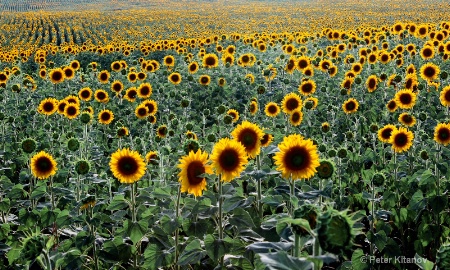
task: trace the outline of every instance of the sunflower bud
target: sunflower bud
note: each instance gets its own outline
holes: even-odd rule
[[[374,123],[373,122],[370,126],[370,131],[373,133],[377,133],[379,129],[378,125]]]
[[[324,152],[326,151],[326,145],[322,144],[318,147],[319,152],[323,153]]]
[[[331,157],[335,157],[336,155],[337,154],[335,149],[330,149],[328,152],[328,156]]]
[[[322,123],[322,125],[321,129],[323,133],[325,133],[329,132],[330,128],[329,124],[326,122],[324,123]]]
[[[30,138],[26,138],[28,139],[23,140],[21,144],[21,146],[22,150],[26,153],[31,153],[35,151],[37,147],[37,143],[34,139]]]
[[[326,212],[322,214],[319,218],[320,226],[318,230],[318,236],[320,245],[324,251],[329,252],[335,254],[341,254],[352,246],[351,242],[353,237],[352,226],[351,222],[348,216],[343,213],[333,209]]]
[[[216,136],[214,134],[210,134],[207,136],[207,140],[210,142],[215,142],[216,140]]]
[[[79,160],[75,165],[75,169],[76,173],[80,175],[84,175],[88,173],[90,170],[90,163],[86,160]]]
[[[356,77],[354,82],[356,83],[354,84],[358,84],[358,85],[362,83],[362,81],[361,77],[357,76],[359,77]]]
[[[427,118],[427,114],[424,112],[420,112],[419,114],[419,118],[421,121],[425,121]]]
[[[227,124],[231,124],[233,120],[233,118],[229,115],[225,115],[224,118],[224,123]]]
[[[428,160],[429,158],[428,152],[426,150],[422,150],[424,151],[421,151],[420,156],[423,160]]]
[[[265,87],[261,85],[259,86],[258,86],[257,90],[258,94],[264,94],[266,89],[265,88]]]
[[[224,105],[219,105],[217,108],[217,112],[218,114],[222,114],[225,113],[226,109]]]
[[[75,151],[79,149],[80,145],[79,141],[75,138],[72,138],[68,140],[67,145],[68,149],[71,151]]]
[[[209,116],[210,114],[210,110],[209,109],[205,109],[204,108],[203,113],[205,116]]]
[[[186,154],[189,154],[190,151],[194,151],[194,154],[198,150],[200,146],[197,140],[189,139],[185,142],[183,148]]]
[[[382,173],[378,172],[373,175],[372,181],[374,185],[378,187],[383,185],[386,179],[386,176]]]
[[[339,158],[345,158],[347,155],[347,150],[343,148],[342,148],[338,150],[337,154]]]
[[[335,166],[334,165],[331,161],[327,160],[322,160],[320,163],[319,167],[317,167],[317,170],[319,178],[323,179],[327,179],[331,178],[335,170]]]
[[[348,90],[343,88],[343,89],[340,90],[340,94],[343,95],[343,96],[348,94]]]
[[[173,126],[177,126],[179,122],[180,121],[176,118],[174,118],[171,122],[171,123]]]
[[[81,122],[85,124],[87,124],[91,121],[92,117],[91,114],[90,114],[87,112],[83,112],[82,114],[81,112],[80,118]]]
[[[305,103],[305,108],[308,109],[312,109],[314,106],[314,102],[310,100]]]
[[[181,102],[181,104],[180,104],[182,108],[185,108],[189,106],[189,100],[185,99],[184,98]]]

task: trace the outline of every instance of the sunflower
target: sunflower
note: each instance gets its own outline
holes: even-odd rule
[[[232,66],[234,63],[235,59],[233,55],[231,54],[226,53],[224,54],[223,54],[221,58],[224,65],[230,64],[228,65]]]
[[[146,100],[142,102],[142,105],[145,105],[148,109],[148,114],[151,115],[155,115],[157,113],[158,107],[157,102],[153,100]]]
[[[305,107],[309,109],[315,109],[318,105],[318,98],[314,97],[307,97],[309,98],[305,99]],[[309,102],[312,102],[312,107],[308,107]]]
[[[142,72],[138,72],[137,75],[138,80],[142,81],[146,79],[147,77],[146,73]]]
[[[434,58],[435,54],[434,48],[430,46],[426,45],[421,49],[420,54],[422,58],[422,59],[427,60]]]
[[[398,118],[398,121],[402,124],[406,126],[410,127],[414,126],[416,122],[416,118],[408,113],[401,113]]]
[[[173,67],[175,64],[175,60],[173,56],[169,55],[167,56],[165,56],[163,60],[163,64],[168,67]]]
[[[448,123],[440,123],[435,127],[434,136],[434,140],[438,143],[443,145],[446,146],[449,144],[450,144],[450,124]]]
[[[179,161],[179,165],[177,167],[182,170],[178,175],[181,186],[181,192],[186,192],[195,196],[201,196],[203,190],[206,190],[207,183],[205,177],[199,177],[199,175],[204,174],[213,174],[212,166],[207,164],[208,162],[208,153],[197,149],[197,152],[192,151],[191,150],[187,156],[183,156]]]
[[[238,125],[231,133],[232,137],[243,145],[249,158],[253,158],[257,156],[260,152],[260,148],[261,144],[260,141],[264,134],[262,130],[255,124],[251,123],[247,121],[242,122],[244,123]]]
[[[103,124],[107,125],[111,123],[114,119],[114,115],[113,112],[107,109],[103,109],[105,110],[100,111],[98,115],[98,119],[101,124]]]
[[[157,136],[160,138],[165,138],[167,136],[168,130],[167,126],[166,125],[162,125],[157,128]]]
[[[123,90],[124,86],[122,82],[117,80],[115,80],[111,85],[111,91],[115,93],[117,94],[115,95],[119,95],[122,90]]]
[[[250,73],[245,76],[246,81],[250,82],[250,84],[253,84],[255,80],[255,78],[253,74]]]
[[[91,100],[92,96],[92,90],[88,87],[84,87],[86,88],[82,88],[78,93],[78,96],[81,100],[86,101],[86,102]]]
[[[101,89],[95,90],[94,97],[97,102],[103,103],[107,103],[109,100],[109,96],[107,92]]]
[[[346,114],[349,114],[354,113],[358,110],[359,104],[357,100],[353,98],[350,98],[343,103],[342,108]]]
[[[213,54],[214,53],[208,53],[210,54],[205,54],[203,57],[203,62],[202,60],[203,66],[203,67],[210,68],[214,68],[218,66],[219,61],[217,55]]]
[[[127,80],[132,83],[135,83],[137,81],[138,77],[137,78],[138,74],[135,72],[131,72],[133,71],[129,72],[127,76]]]
[[[60,100],[57,105],[57,112],[60,114],[64,115],[64,112],[65,108],[69,103],[65,100]]]
[[[129,129],[126,127],[120,127],[117,131],[117,133],[116,133],[119,138],[122,137],[128,136],[129,134]]]
[[[443,88],[440,93],[440,100],[442,105],[445,106],[450,106],[450,86],[447,86]]]
[[[100,72],[97,77],[100,83],[104,84],[108,83],[110,77],[110,73],[106,70],[104,70]]]
[[[414,137],[414,134],[410,131],[405,128],[401,127],[399,129],[393,130],[391,135],[389,141],[392,145],[392,149],[396,152],[400,153],[408,150],[412,145]]]
[[[69,103],[69,104],[65,106],[64,111],[64,116],[69,119],[74,119],[80,114],[80,110],[78,105]]]
[[[272,144],[273,138],[274,138],[272,134],[266,133],[265,133],[260,141],[261,141],[261,147],[266,147],[270,145],[271,142]]]
[[[307,96],[313,94],[316,90],[316,84],[313,80],[309,79],[307,79],[302,82],[298,89],[302,95]]]
[[[377,88],[378,79],[376,75],[370,75],[366,81],[366,86],[369,92],[374,92]]]
[[[146,154],[145,159],[146,163],[149,164],[156,165],[158,164],[157,160],[159,159],[158,156],[158,152],[154,151],[150,151]]]
[[[209,85],[211,80],[209,75],[201,75],[199,78],[199,83],[204,86],[205,86]]]
[[[393,130],[394,131],[398,129],[393,125],[391,124],[388,124],[378,130],[378,139],[383,142],[388,143],[389,143]]]
[[[353,73],[357,75],[361,73],[363,69],[362,70],[362,65],[359,63],[354,63],[353,65],[352,63],[351,71],[355,72]]]
[[[415,93],[408,89],[405,89],[398,91],[394,97],[395,101],[401,109],[411,109],[415,104],[417,98]]]
[[[438,75],[440,74],[440,70],[439,67],[432,63],[425,63],[420,69],[420,75],[422,78],[423,79],[427,81],[431,81],[437,79]]]
[[[290,123],[294,126],[296,126],[300,125],[303,119],[303,114],[301,110],[302,109],[296,109],[298,110],[294,110],[290,115],[290,120],[289,118]]]
[[[222,181],[229,182],[240,175],[240,173],[244,170],[245,166],[248,162],[248,158],[247,156],[245,147],[238,141],[227,138],[223,138],[218,141],[214,146],[211,156],[212,165],[215,169],[216,173],[222,175]]]
[[[277,103],[273,102],[269,102],[265,107],[265,114],[269,117],[275,117],[280,113],[280,109]]]
[[[199,140],[198,139],[197,135],[193,132],[189,130],[185,133],[187,139],[195,140]]]
[[[258,109],[258,105],[257,101],[253,100],[250,103],[249,107],[249,111],[251,115],[255,115],[257,113]]]
[[[234,110],[235,109],[231,109],[227,111],[227,115],[229,115],[234,119],[231,121],[236,122],[239,120],[239,115],[238,111]]]
[[[170,74],[168,78],[168,79],[172,84],[177,85],[181,83],[182,79],[181,75],[179,73],[175,72],[171,74]]]
[[[135,101],[138,94],[136,87],[130,87],[130,88],[126,90],[124,97],[127,100],[131,102],[134,102]]]
[[[418,84],[417,78],[416,74],[408,74],[405,78],[405,87],[406,89],[413,90],[417,88]]]
[[[75,71],[72,67],[68,66],[68,67],[63,68],[64,76],[64,78],[70,80],[74,78],[75,76]]]
[[[226,79],[224,78],[219,78],[218,80],[218,84],[220,87],[224,87],[226,84]]]
[[[191,74],[195,74],[198,70],[199,68],[199,64],[197,62],[193,62],[189,64],[188,69],[189,73]]]
[[[111,155],[111,159],[109,163],[110,168],[114,176],[118,179],[120,183],[131,184],[136,182],[140,180],[144,176],[146,168],[145,164],[143,159],[137,151],[132,151],[127,148],[119,149]]]
[[[249,54],[244,54],[239,57],[238,62],[240,66],[245,67],[249,67],[253,66],[252,55],[253,54],[247,53]]]
[[[140,104],[140,105],[136,107],[135,111],[135,115],[140,119],[144,119],[145,118],[149,115],[149,111],[147,107],[144,105]]]
[[[395,112],[397,110],[398,106],[396,101],[394,100],[396,99],[393,99],[389,101],[386,105],[387,109],[391,112]]]
[[[60,68],[56,68],[58,69],[54,69],[49,72],[49,76],[50,80],[53,84],[57,84],[63,82],[65,78],[64,71]]]
[[[122,66],[120,62],[119,61],[115,61],[111,63],[111,70],[115,71],[116,72],[120,72],[122,70]]]
[[[38,112],[45,115],[51,115],[57,111],[58,107],[57,107],[59,102],[57,99],[53,98],[47,98],[43,100],[42,100],[39,105],[38,108]]]
[[[308,139],[304,139],[301,135],[293,134],[283,138],[283,141],[278,146],[280,151],[275,154],[274,159],[277,166],[277,170],[281,172],[283,177],[286,179],[292,178],[293,180],[304,179],[308,179],[314,175],[317,171],[316,169],[320,165],[318,152],[316,145],[314,145],[312,140]]]
[[[31,159],[30,165],[32,174],[37,178],[42,180],[45,179],[49,178],[51,176],[55,175],[57,170],[57,163],[52,156],[48,153],[44,151],[40,151],[40,152],[34,155]]]
[[[45,79],[47,75],[47,73],[46,69],[41,69],[40,68],[39,73],[40,78]]]
[[[301,71],[302,71],[311,65],[311,61],[309,57],[305,56],[301,56],[297,59],[296,68]]]
[[[319,69],[323,71],[327,71],[328,69],[332,64],[332,62],[331,61],[327,59],[324,59],[320,61],[319,65]]]
[[[4,72],[0,72],[0,83],[6,83],[6,82],[8,79],[8,74],[7,74]]]
[[[230,45],[225,49],[226,53],[227,53],[231,55],[233,55],[236,51],[236,47],[234,45]]]
[[[293,93],[289,93],[283,98],[282,103],[282,108],[284,113],[289,114],[291,113],[297,109],[300,109],[302,106],[302,101],[300,97],[297,94]]]
[[[139,98],[144,99],[146,99],[150,97],[152,93],[152,87],[150,83],[142,83],[137,90],[137,94]]]

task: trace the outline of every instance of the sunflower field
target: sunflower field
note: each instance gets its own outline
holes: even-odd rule
[[[356,1],[232,0],[228,1],[122,0],[29,0],[0,2],[0,269],[168,269],[172,270],[215,269],[327,269],[424,269],[450,269],[450,216],[449,211],[450,167],[450,10],[446,1],[428,0]]]

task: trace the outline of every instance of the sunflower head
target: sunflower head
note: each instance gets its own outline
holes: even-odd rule
[[[197,197],[202,195],[203,190],[206,190],[206,179],[199,175],[206,174],[211,174],[213,173],[211,165],[208,165],[208,154],[199,150],[195,151],[190,151],[188,155],[181,158],[177,167],[181,169],[181,171],[178,175],[181,186],[181,192],[186,192],[193,195]]]
[[[111,155],[111,159],[109,165],[111,170],[113,174],[121,183],[130,184],[134,183],[140,180],[145,173],[146,167],[143,159],[138,152],[130,150],[127,148],[119,149]]]
[[[290,114],[294,111],[298,109],[301,109],[302,105],[302,101],[300,97],[297,94],[293,93],[289,93],[283,98],[282,102],[282,106],[283,112],[287,113],[285,114]]]
[[[35,151],[37,147],[37,143],[34,139],[30,138],[26,138],[28,139],[24,139],[21,143],[21,147],[24,152],[29,154]]]
[[[241,143],[236,140],[232,140],[228,138],[223,138],[218,141],[214,146],[211,156],[212,164],[217,174],[222,176],[222,181],[229,182],[240,175],[240,173],[244,170],[245,166],[248,162],[248,158],[245,147]]]
[[[90,170],[91,166],[89,161],[85,160],[78,160],[75,164],[75,169],[76,173],[80,175],[84,175],[88,173]]]
[[[262,130],[260,129],[258,125],[251,123],[247,121],[242,122],[244,123],[238,125],[231,133],[234,139],[241,143],[245,148],[247,155],[251,158],[256,157],[260,152],[261,140],[264,134]]]
[[[379,140],[383,142],[388,143],[392,134],[392,132],[396,130],[397,129],[394,125],[390,124],[388,124],[381,128],[378,132],[378,136]]]
[[[324,213],[318,218],[320,223],[318,231],[318,236],[320,245],[323,250],[335,254],[343,254],[347,250],[353,246],[352,240],[354,237],[353,223],[354,224],[349,216],[344,212],[339,212],[335,209],[331,209]]]
[[[358,110],[359,104],[357,100],[353,98],[350,98],[343,103],[342,107],[345,113],[348,114],[354,113]]]
[[[395,101],[401,109],[410,109],[415,105],[417,97],[415,93],[411,90],[407,89],[403,89],[403,90],[398,91],[395,96]]]
[[[448,123],[440,123],[435,127],[434,136],[434,140],[438,143],[443,145],[446,146],[449,144],[450,144],[450,124]]]
[[[313,141],[309,139],[305,139],[300,135],[294,134],[286,137],[283,140],[278,146],[280,150],[274,157],[275,163],[278,167],[277,168],[285,179],[292,177],[293,180],[304,179],[309,179],[317,172],[317,168],[320,164],[318,155],[317,146],[313,144]]]
[[[57,170],[57,163],[52,156],[48,153],[44,151],[40,151],[40,152],[34,155],[31,159],[31,163],[30,163],[32,174],[37,178],[42,180],[45,179],[49,178],[51,176],[55,175]]]
[[[413,143],[414,135],[412,132],[402,127],[400,127],[400,128],[393,131],[390,137],[389,142],[392,146],[392,149],[396,152],[400,153],[409,150]]]
[[[320,163],[319,167],[317,167],[317,171],[318,175],[321,179],[328,179],[332,177],[335,170],[335,166],[333,162],[329,160],[321,160]]]

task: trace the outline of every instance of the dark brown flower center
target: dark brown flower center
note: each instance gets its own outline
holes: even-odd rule
[[[190,163],[187,169],[187,173],[189,184],[194,186],[199,184],[205,179],[197,176],[205,173],[205,169],[202,162],[198,161],[195,161]]]
[[[222,168],[226,171],[232,171],[236,169],[239,165],[239,156],[237,151],[233,149],[225,149],[221,154],[219,158],[219,163]]]
[[[121,175],[131,175],[137,172],[138,168],[138,164],[136,160],[132,157],[126,156],[127,157],[122,157],[119,159],[117,168]]]
[[[289,170],[296,171],[302,170],[308,167],[311,162],[311,158],[309,154],[309,153],[305,147],[297,146],[296,146],[287,150],[283,160],[286,168]]]

